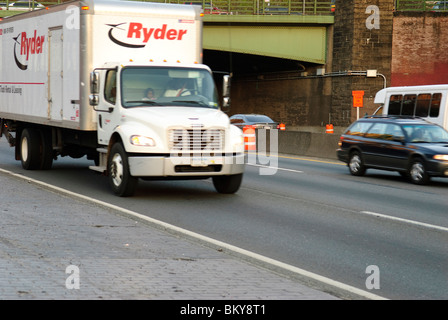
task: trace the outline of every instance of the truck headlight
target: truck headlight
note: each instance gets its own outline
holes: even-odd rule
[[[433,159],[438,160],[444,161],[448,161],[448,155],[438,154],[440,155],[435,155],[434,154]]]
[[[231,148],[233,149],[233,152],[240,153],[244,152],[244,138],[242,130],[231,124],[230,129],[230,140],[229,140]]]
[[[156,145],[155,140],[149,137],[138,135],[132,135],[130,138],[130,140],[131,144],[137,146],[142,146],[153,147]]]
[[[240,136],[235,137],[233,141],[235,146],[240,147],[240,146],[244,146],[244,138],[242,135]]]

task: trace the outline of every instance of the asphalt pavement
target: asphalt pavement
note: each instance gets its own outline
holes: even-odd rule
[[[340,298],[308,285],[302,281],[249,262],[216,246],[208,246],[181,233],[177,233],[125,214],[121,211],[41,185],[32,180],[0,171],[1,192],[0,247],[0,300],[204,300],[334,300]]]

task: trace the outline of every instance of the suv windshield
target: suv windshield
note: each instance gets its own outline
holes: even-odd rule
[[[403,128],[406,133],[409,142],[420,143],[448,143],[448,132],[442,128],[438,126],[434,125],[403,125]]]
[[[211,108],[218,108],[218,97],[212,76],[207,70],[188,68],[162,67],[125,67],[121,73],[121,95],[122,105],[127,108],[132,107],[161,106],[197,106]]]

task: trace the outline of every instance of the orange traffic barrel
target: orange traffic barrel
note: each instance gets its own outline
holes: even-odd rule
[[[246,125],[243,129],[244,142],[245,146],[245,150],[256,150],[256,134],[255,129],[254,127],[250,125]]]
[[[278,127],[279,130],[284,131],[285,131],[286,127],[285,129],[285,124],[284,123],[280,123]]]
[[[332,124],[327,124],[326,127],[326,133],[328,134],[332,134],[334,133],[334,129]]]

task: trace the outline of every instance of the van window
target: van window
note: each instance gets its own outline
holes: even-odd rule
[[[403,101],[401,113],[401,115],[408,116],[414,116],[414,111],[416,103],[417,98],[418,97],[414,94],[410,95],[405,95]]]
[[[372,124],[372,123],[367,122],[363,122],[359,121],[361,122],[356,122],[347,130],[345,134],[350,135],[359,136],[363,136],[367,130]]]
[[[391,124],[387,125],[386,129],[382,138],[386,140],[396,141],[397,140],[404,140],[405,137],[403,131],[399,125],[394,124]]]
[[[404,138],[404,133],[400,126],[395,124],[379,123],[375,123],[368,131],[365,136],[367,138],[386,140],[392,141],[399,140],[403,140]]]
[[[388,124],[384,123],[375,123],[368,131],[365,136],[366,138],[379,139],[385,139],[387,136],[387,132],[386,132]]]
[[[402,95],[392,95],[390,98],[389,103],[389,107],[388,114],[391,115],[400,115],[401,113]]]
[[[441,92],[436,94],[433,94],[431,102],[430,113],[430,117],[437,117],[439,116],[441,100],[442,96]]]
[[[415,116],[422,117],[428,117],[429,113],[431,98],[431,94],[419,94],[417,100],[416,108],[415,112]]]
[[[439,117],[440,109],[442,94],[440,93],[431,94],[427,93],[417,95],[411,94],[402,96],[402,95],[390,95],[388,115],[401,115],[405,116],[430,117]]]

